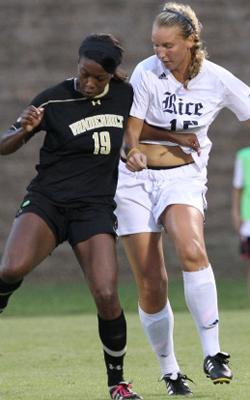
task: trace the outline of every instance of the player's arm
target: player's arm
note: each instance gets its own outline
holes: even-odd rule
[[[144,122],[144,123],[140,137],[141,140],[156,140],[167,141],[175,143],[178,145],[192,148],[194,150],[199,154],[200,152],[200,145],[196,135],[193,133],[174,132],[169,130],[152,126]]]
[[[37,108],[31,104],[24,110],[18,119],[18,129],[9,129],[3,133],[0,139],[0,154],[5,155],[10,154],[16,151],[26,143],[32,135],[32,131],[40,124],[43,117],[44,112],[44,108]]]
[[[143,169],[147,167],[147,162],[146,155],[141,152],[137,147],[139,143],[140,136],[142,129],[144,121],[140,119],[133,117],[129,117],[128,120],[125,132],[123,149],[126,155],[127,159],[126,165],[129,170],[133,172],[138,171]]]
[[[232,194],[232,222],[235,229],[238,234],[239,232],[239,231],[242,221],[241,222],[240,211],[240,207],[242,191],[242,188],[237,188],[233,187]]]

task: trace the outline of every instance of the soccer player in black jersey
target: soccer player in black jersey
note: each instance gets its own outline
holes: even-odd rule
[[[122,49],[117,40],[110,35],[94,34],[84,39],[79,50],[78,71],[77,78],[67,80],[40,93],[23,112],[11,128],[2,135],[0,142],[0,154],[9,154],[16,151],[35,134],[40,131],[45,131],[46,135],[40,153],[40,158],[36,175],[27,188],[27,193],[18,211],[3,253],[0,271],[0,313],[6,307],[9,297],[20,285],[24,277],[54,250],[56,246],[66,240],[70,243],[83,271],[97,307],[99,334],[103,349],[108,378],[108,385],[111,399],[142,399],[139,395],[132,391],[130,384],[124,381],[123,372],[123,361],[126,350],[126,322],[119,300],[117,288],[117,261],[115,245],[116,224],[114,196],[117,184],[118,164],[124,131],[133,97],[132,89],[118,69],[122,59]]]

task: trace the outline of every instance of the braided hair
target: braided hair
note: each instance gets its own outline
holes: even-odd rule
[[[200,71],[203,59],[207,57],[207,53],[203,46],[200,36],[202,26],[197,17],[195,13],[189,5],[185,5],[180,3],[171,2],[167,2],[164,6],[162,11],[155,17],[154,23],[158,26],[173,26],[178,25],[181,30],[183,38],[188,38],[192,33],[194,40],[194,44],[191,50],[191,62],[188,70],[187,77],[184,83],[184,87],[187,88],[188,82],[196,76]]]

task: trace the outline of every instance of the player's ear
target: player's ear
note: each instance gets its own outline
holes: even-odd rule
[[[186,40],[187,45],[188,49],[191,49],[193,47],[194,43],[194,34],[192,34],[194,33],[190,34]]]

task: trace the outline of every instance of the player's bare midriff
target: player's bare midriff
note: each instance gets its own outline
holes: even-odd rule
[[[179,146],[171,146],[156,144],[146,144],[142,143],[137,146],[140,151],[144,153],[147,157],[147,163],[148,167],[168,167],[179,166],[187,164],[194,162],[191,154],[185,154]]]

